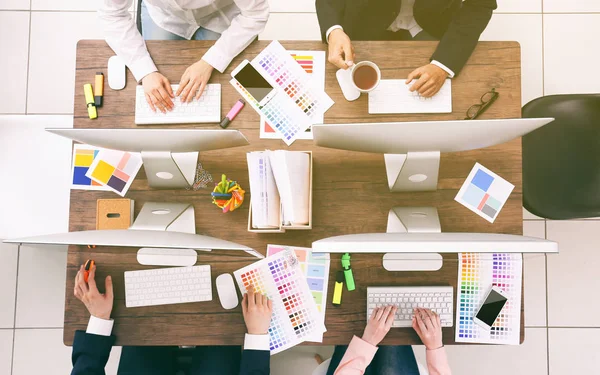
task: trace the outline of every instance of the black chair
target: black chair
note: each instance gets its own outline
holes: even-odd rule
[[[555,95],[538,98],[526,104],[522,109],[522,118],[553,117],[555,121],[523,137],[522,143],[523,189],[523,203],[525,208],[534,215],[550,219],[566,219],[600,217],[600,94],[578,94],[574,95]]]

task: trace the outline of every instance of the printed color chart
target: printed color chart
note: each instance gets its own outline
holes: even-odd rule
[[[142,160],[140,155],[136,153],[125,152],[112,150],[101,150],[85,175],[96,182],[106,186],[111,190],[124,197],[126,193],[142,165]]]
[[[460,253],[459,258],[459,264],[457,290],[456,326],[455,337],[456,342],[482,343],[519,345],[520,337],[521,298],[522,278],[522,254],[486,253]],[[496,286],[505,292],[508,299],[502,311],[489,331],[475,324],[473,318],[492,286]]]
[[[310,290],[318,310],[322,317],[322,323],[325,324],[325,315],[330,264],[330,257],[329,253],[313,253],[311,248],[290,247],[279,245],[267,245],[267,257],[289,249],[294,252],[299,261],[301,270],[305,276]],[[323,338],[322,332],[306,340],[308,341],[317,342],[322,342]]]
[[[271,354],[275,354],[301,343],[317,334],[323,333],[325,329],[320,315],[300,266],[299,260],[292,250],[285,250],[234,272],[234,275],[242,293],[246,293],[248,286],[253,285],[256,291],[266,295],[273,302],[273,313],[269,330]]]
[[[110,189],[95,181],[86,176],[87,173],[94,160],[102,149],[84,144],[74,144],[72,162],[72,170],[71,189],[92,190],[98,190],[109,191]]]
[[[515,186],[508,182],[478,163],[477,162],[455,198],[456,201],[462,204],[470,210],[492,223],[493,223]]]

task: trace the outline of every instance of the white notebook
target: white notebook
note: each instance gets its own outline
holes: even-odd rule
[[[412,113],[452,113],[451,79],[447,79],[438,93],[430,98],[421,97],[417,92],[410,92],[409,88],[417,81],[415,80],[406,85],[404,79],[395,79],[391,80],[381,80],[377,88],[369,93],[368,104],[368,114]]]
[[[279,228],[281,221],[281,212],[280,197],[274,177],[269,158],[267,154],[263,152],[252,152],[247,154],[247,158],[249,174],[252,212],[252,226],[255,228]]]
[[[281,199],[283,215],[283,225],[305,225],[309,224],[310,172],[310,157],[308,153],[296,151],[276,150],[278,151],[267,151],[277,186]]]

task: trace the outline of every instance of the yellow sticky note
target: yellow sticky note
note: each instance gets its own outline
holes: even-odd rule
[[[101,160],[100,160],[92,173],[92,177],[101,182],[105,184],[107,184],[115,169],[113,166]]]
[[[81,154],[77,153],[75,157],[75,166],[82,167],[89,167],[92,163],[94,158],[93,154],[89,155]]]

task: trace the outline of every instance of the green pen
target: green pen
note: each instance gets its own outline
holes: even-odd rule
[[[351,267],[350,262],[351,258],[349,253],[345,253],[342,257],[341,259],[343,270],[344,268],[344,273],[347,289],[349,291],[355,290],[355,284]]]

